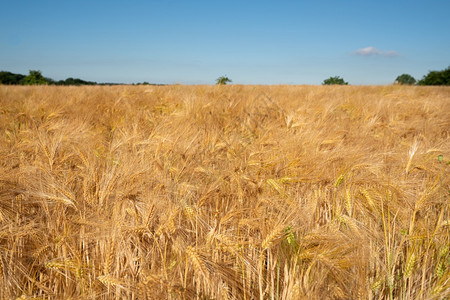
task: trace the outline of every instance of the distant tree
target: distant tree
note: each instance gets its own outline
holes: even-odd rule
[[[56,82],[54,82],[54,84],[59,85],[71,85],[75,86],[86,85],[94,85],[98,84],[96,82],[86,81],[78,78],[74,78],[70,77],[65,80],[60,80]]]
[[[0,82],[1,84],[12,85],[19,85],[25,76],[26,75],[12,73],[10,72],[4,71],[0,71]]]
[[[65,85],[77,85],[77,82],[74,78],[70,77],[65,80]]]
[[[396,85],[397,84],[406,85],[414,85],[416,83],[416,79],[412,76],[408,74],[401,74],[403,75],[399,75],[395,80]]]
[[[417,84],[420,85],[450,85],[450,65],[447,69],[440,71],[431,71],[420,80]]]
[[[231,83],[232,81],[232,80],[225,76],[222,76],[216,79],[216,84],[221,85],[226,85],[227,83]]]
[[[345,82],[344,79],[338,76],[334,76],[336,77],[331,77],[323,81],[322,85],[348,85],[348,82]]]
[[[49,83],[47,79],[42,75],[41,71],[35,70],[30,70],[29,73],[29,75],[23,78],[22,83],[25,85],[38,85],[47,84]]]
[[[46,77],[42,75],[41,71],[35,70],[30,70],[27,76],[20,74],[15,74],[10,72],[4,71],[0,71],[0,84],[21,85],[38,85],[42,84],[55,85],[97,85],[97,82],[90,81],[86,81],[78,78],[74,78],[70,77],[65,80],[60,80],[56,81],[50,78]]]
[[[48,82],[45,84],[52,85],[56,85],[57,83],[58,82],[52,79],[53,78],[45,77],[45,80]]]

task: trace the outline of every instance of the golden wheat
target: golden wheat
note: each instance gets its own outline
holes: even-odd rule
[[[54,86],[0,86],[0,299],[346,299],[443,299],[449,296],[449,250],[450,120],[450,89],[445,87],[377,86],[174,86],[155,87],[131,86],[64,87]]]

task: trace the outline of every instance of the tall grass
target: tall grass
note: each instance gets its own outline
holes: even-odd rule
[[[380,86],[376,87],[246,86],[99,87],[0,87],[0,299],[387,299],[442,299],[450,296],[449,247],[450,89],[446,87]]]

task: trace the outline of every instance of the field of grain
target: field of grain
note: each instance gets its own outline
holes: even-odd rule
[[[450,296],[449,246],[450,150],[450,87],[360,86],[234,86],[168,86],[24,87],[0,86],[0,299],[375,299],[442,299]]]

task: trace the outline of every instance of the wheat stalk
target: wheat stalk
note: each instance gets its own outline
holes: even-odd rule
[[[114,239],[109,245],[105,254],[105,260],[103,266],[103,273],[105,274],[109,274],[112,268],[114,258],[115,254],[115,249]]]
[[[275,227],[265,238],[262,242],[260,247],[264,250],[265,250],[269,248],[275,244],[277,242],[282,239],[286,236],[286,231],[285,228],[287,227],[281,224]]]
[[[123,281],[110,275],[102,275],[97,277],[97,279],[105,285],[108,286],[119,287],[123,289],[126,289],[125,284]]]
[[[419,143],[418,142],[417,138],[416,138],[411,146],[411,147],[408,153],[408,161],[405,170],[406,176],[409,172],[411,167],[412,160],[418,148]]]
[[[353,205],[351,196],[350,191],[350,189],[346,189],[345,196],[345,207],[347,211],[347,213],[350,217],[352,215],[352,211]]]
[[[412,253],[407,259],[406,261],[405,270],[404,274],[405,278],[409,278],[414,270],[414,269],[416,262],[416,257],[415,253]]]
[[[341,174],[335,181],[334,186],[336,188],[338,188],[344,180],[345,176],[345,174]]]
[[[371,208],[374,210],[376,210],[376,207],[374,202],[373,199],[370,194],[366,189],[362,188],[361,191],[362,194]]]

